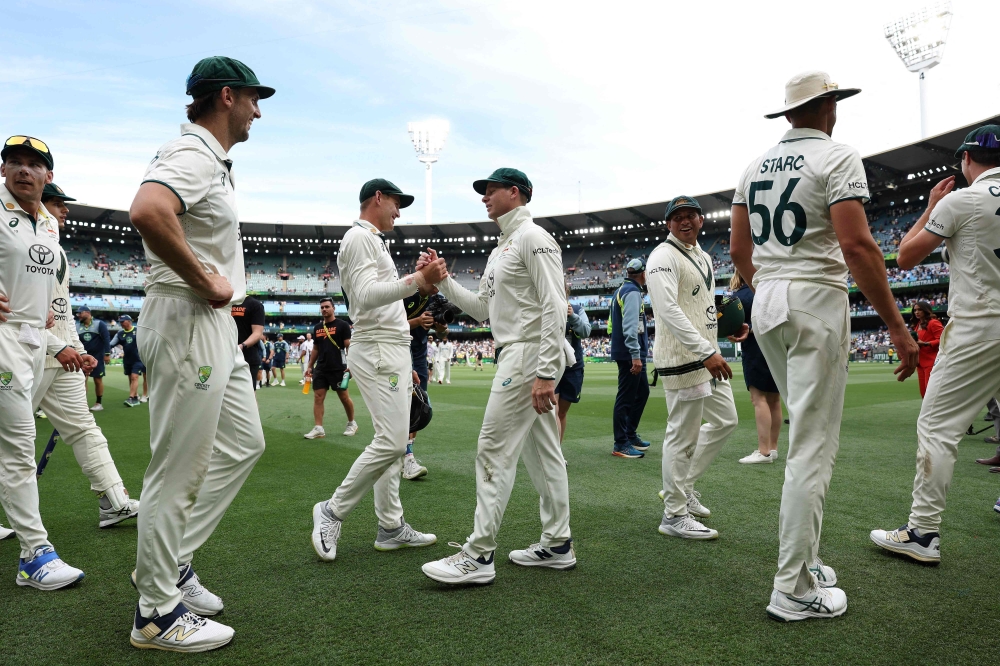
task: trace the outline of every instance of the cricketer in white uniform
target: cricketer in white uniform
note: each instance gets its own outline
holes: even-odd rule
[[[926,211],[899,245],[899,267],[909,269],[921,262],[944,240],[949,258],[950,280],[948,300],[950,320],[941,336],[940,349],[928,383],[917,425],[917,459],[909,521],[897,530],[872,530],[870,537],[877,545],[924,562],[940,562],[940,527],[960,441],[985,402],[1000,393],[1000,199],[1000,125],[987,125],[969,133],[955,156],[962,160],[962,172],[970,186],[953,192],[954,176],[944,179],[931,190]]]
[[[917,346],[910,336],[887,284],[883,254],[871,236],[863,206],[868,199],[867,177],[858,151],[829,138],[836,120],[837,100],[857,94],[858,89],[839,89],[824,72],[807,72],[793,77],[785,87],[785,107],[767,117],[785,116],[793,126],[778,144],[750,163],[736,187],[732,213],[731,255],[737,269],[756,289],[752,323],[757,339],[788,409],[791,425],[779,523],[779,562],[767,614],[782,621],[835,617],[847,610],[846,594],[836,586],[835,570],[822,564],[818,555],[824,503],[837,452],[847,376],[850,335],[847,282],[848,268],[862,291],[889,327],[890,335],[903,361],[896,370],[901,380],[913,372]]]
[[[439,343],[437,357],[435,361],[435,368],[439,368],[438,375],[438,384],[442,383],[451,384],[450,380],[451,362],[454,349],[452,343],[446,339]]]
[[[335,560],[343,521],[374,487],[374,504],[378,525],[375,548],[380,551],[427,546],[436,542],[436,535],[417,532],[404,519],[399,494],[400,477],[407,440],[414,374],[410,354],[410,332],[402,299],[447,275],[443,259],[400,279],[386,243],[384,232],[391,231],[400,209],[411,205],[414,199],[384,178],[366,182],[360,192],[361,214],[342,239],[337,260],[350,319],[353,323],[349,367],[371,415],[375,436],[358,458],[331,498],[314,504],[312,540],[315,551],[325,561]]]
[[[302,336],[299,347],[299,361],[302,373],[304,377],[308,363],[314,344],[310,333],[306,333],[306,337]],[[305,384],[305,379],[303,378],[300,382],[300,384]]]
[[[140,597],[130,641],[136,647],[191,652],[217,648],[232,640],[233,629],[199,616],[221,613],[223,601],[202,586],[191,565],[194,553],[212,534],[264,450],[264,438],[248,365],[239,347],[230,305],[241,303],[246,295],[245,269],[231,160],[228,153],[232,146],[249,138],[250,123],[261,115],[256,100],[272,96],[275,90],[261,86],[253,72],[237,60],[217,56],[198,62],[187,82],[187,92],[194,97],[180,135],[162,146],[148,167],[131,210],[132,222],[141,234],[150,268],[145,287],[146,295],[137,329],[140,354],[148,370],[151,460],[144,477],[135,580]]]
[[[108,443],[87,404],[86,379],[82,373],[66,373],[57,359],[46,357],[44,372],[33,398],[33,409],[42,408],[62,440],[70,446],[83,472],[88,478],[99,502],[99,528],[106,528],[138,515],[140,501],[131,499],[108,449]],[[60,247],[54,266],[58,266],[50,309],[54,318],[53,335],[82,355],[86,354],[71,314],[70,303],[68,262],[64,251]],[[61,232],[64,227],[69,210],[65,201],[75,201],[54,183],[48,183],[43,192],[43,204],[58,223]]]
[[[50,543],[40,515],[36,478],[35,445],[36,432],[32,396],[41,384],[46,353],[57,356],[67,369],[82,368],[80,355],[45,329],[60,254],[58,224],[41,203],[44,185],[52,181],[53,158],[47,144],[32,137],[14,136],[7,139],[0,153],[0,173],[6,181],[0,188],[0,287],[0,502],[20,543],[20,562],[16,581],[18,585],[44,590],[59,589],[83,579],[85,573],[61,561]]]
[[[695,519],[712,515],[694,491],[694,484],[705,472],[737,425],[738,419],[730,382],[732,372],[721,355],[718,344],[712,257],[699,247],[697,238],[704,221],[700,204],[693,197],[679,196],[668,202],[664,218],[668,223],[671,234],[651,252],[646,267],[646,285],[659,329],[655,338],[653,355],[656,372],[662,379],[668,411],[668,420],[663,446],[662,470],[664,511],[659,531],[666,535],[694,539],[715,539],[719,533]]]
[[[553,237],[534,222],[525,205],[531,200],[532,186],[526,175],[515,169],[504,168],[496,170],[488,179],[476,181],[472,187],[483,196],[488,215],[498,224],[501,234],[487,264],[477,293],[470,292],[450,277],[437,285],[447,298],[477,321],[489,319],[498,350],[499,363],[485,412],[476,459],[477,504],[473,531],[458,554],[422,565],[424,574],[436,581],[451,584],[485,584],[495,579],[494,554],[497,536],[514,481],[518,461],[521,457],[540,496],[541,540],[525,549],[511,551],[508,558],[517,565],[569,569],[577,564],[571,538],[567,472],[561,451],[554,385],[576,357],[564,337],[567,312],[560,247]]]

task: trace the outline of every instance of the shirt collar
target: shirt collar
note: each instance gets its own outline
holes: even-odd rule
[[[194,123],[185,123],[180,126],[182,135],[187,134],[192,134],[198,136],[215,155],[221,161],[227,164],[228,168],[232,166],[232,160],[230,160],[227,153],[212,133],[204,127]]]
[[[681,241],[676,237],[668,233],[667,240],[673,241],[677,245],[689,251],[694,251],[698,248],[700,251],[700,246],[697,242],[693,245],[690,245]]]
[[[819,130],[808,128],[794,128],[788,130],[783,136],[780,142],[794,141],[795,140],[812,138],[814,139],[831,140],[831,137],[826,133]]]
[[[973,184],[978,182],[981,180],[988,178],[1000,177],[1000,167],[996,167],[985,171],[976,178],[973,182]]]
[[[499,217],[496,221],[504,237],[508,236],[526,221],[531,220],[531,214],[525,206],[519,206]]]

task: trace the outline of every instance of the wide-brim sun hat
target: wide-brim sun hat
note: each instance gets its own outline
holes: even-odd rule
[[[825,96],[834,96],[838,101],[855,95],[861,92],[861,88],[841,88],[838,84],[833,82],[827,72],[817,71],[807,71],[795,75],[785,85],[785,105],[780,109],[764,115],[769,119],[780,117],[789,111],[799,107],[817,98]]]

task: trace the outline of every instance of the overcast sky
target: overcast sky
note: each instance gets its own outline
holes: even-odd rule
[[[922,6],[919,2],[865,0],[737,2],[482,0],[380,0],[325,2],[302,0],[217,0],[213,2],[3,2],[6,42],[0,51],[1,133],[34,135],[49,142],[55,157],[57,183],[82,202],[127,209],[148,163],[159,146],[177,135],[184,118],[184,82],[195,61],[208,55],[229,55],[245,62],[278,94],[261,103],[263,117],[254,123],[250,141],[232,149],[241,219],[250,222],[347,224],[357,216],[357,193],[365,180],[384,176],[418,198],[400,222],[424,221],[424,175],[406,131],[408,121],[443,117],[452,128],[434,175],[434,222],[486,219],[471,182],[504,165],[523,169],[536,185],[531,212],[544,215],[624,206],[733,187],[746,163],[773,144],[787,128],[784,119],[765,121],[762,114],[782,106],[784,81],[803,69],[824,69],[843,87],[862,87],[862,94],[842,103],[834,137],[869,154],[919,139],[918,80],[907,72],[883,36],[883,23]],[[954,20],[943,63],[928,73],[931,133],[941,132],[1000,112],[1000,81],[995,75],[992,29],[996,0],[954,0]]]

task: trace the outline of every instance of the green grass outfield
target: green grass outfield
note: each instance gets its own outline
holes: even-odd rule
[[[136,523],[98,531],[97,503],[70,450],[60,443],[39,483],[43,516],[59,555],[87,572],[84,582],[65,591],[43,592],[15,586],[17,543],[0,542],[0,664],[230,663],[234,664],[499,663],[802,664],[996,663],[1000,600],[994,580],[1000,554],[1000,518],[991,508],[1000,491],[1000,478],[973,461],[995,450],[978,437],[963,440],[944,522],[943,563],[936,567],[919,565],[881,551],[868,541],[870,528],[895,528],[906,522],[914,467],[915,422],[920,402],[915,378],[896,384],[888,364],[851,366],[838,462],[828,496],[821,557],[835,568],[850,605],[841,619],[779,624],[764,614],[776,565],[778,511],[784,464],[743,466],[736,462],[757,445],[751,406],[740,376],[734,381],[741,424],[698,486],[721,537],[714,542],[688,542],[658,534],[661,448],[655,443],[643,460],[611,457],[611,414],[616,385],[614,365],[588,365],[582,402],[571,410],[564,452],[569,461],[572,524],[579,566],[573,571],[527,570],[509,564],[506,552],[538,541],[538,496],[521,468],[499,538],[496,583],[482,588],[446,589],[423,576],[420,564],[455,552],[446,542],[463,541],[471,530],[475,500],[473,459],[492,374],[455,367],[451,386],[431,386],[435,421],[417,440],[416,453],[430,471],[425,480],[401,483],[406,517],[417,529],[438,534],[437,546],[382,554],[373,549],[376,526],[370,495],[346,521],[335,563],[319,563],[310,544],[311,506],[330,496],[373,433],[357,388],[352,385],[361,430],[355,438],[342,437],[343,412],[335,396],[328,400],[325,440],[302,439],[311,426],[311,397],[303,396],[294,371],[287,386],[258,392],[268,449],[212,539],[195,557],[202,582],[226,601],[221,620],[236,628],[236,640],[223,650],[196,657],[132,649],[127,639],[137,596],[127,580],[135,557]],[[128,488],[138,497],[149,453],[147,407],[125,408],[126,379],[113,370],[106,382],[105,411],[97,415]],[[640,433],[660,441],[667,417],[661,387],[653,388]],[[52,431],[47,421],[39,421],[38,454]]]

